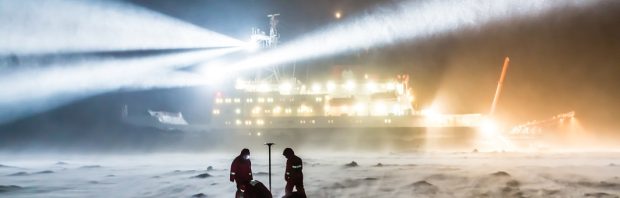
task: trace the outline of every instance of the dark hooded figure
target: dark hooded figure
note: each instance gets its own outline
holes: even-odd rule
[[[287,183],[285,189],[285,197],[301,197],[305,198],[306,196],[303,184],[302,161],[299,157],[295,155],[293,150],[291,148],[287,148],[283,150],[283,154],[287,159],[285,177]],[[293,193],[293,186],[297,189],[297,193]]]
[[[235,181],[237,186],[237,195],[244,192],[249,186],[250,182],[253,178],[251,168],[250,153],[249,149],[245,148],[241,151],[240,155],[235,158],[231,165],[230,180],[231,182]]]

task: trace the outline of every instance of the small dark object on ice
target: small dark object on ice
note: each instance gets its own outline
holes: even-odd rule
[[[381,163],[379,163],[375,166],[378,167],[382,167],[384,165]]]
[[[520,186],[520,182],[516,180],[511,180],[507,182],[506,181],[506,186],[512,188],[518,188]]]
[[[501,171],[499,171],[491,174],[492,176],[503,177],[510,177],[510,174],[506,173],[508,172]]]
[[[423,194],[433,194],[437,193],[439,189],[437,187],[430,183],[424,180],[420,180],[422,181],[418,181],[410,185],[414,186],[413,187],[416,194],[420,193]]]
[[[211,177],[211,175],[207,173],[202,173],[204,174],[200,174],[192,177],[193,178],[204,178]]]
[[[184,174],[197,172],[196,171],[196,170],[174,170],[173,173],[180,173]]]
[[[26,172],[17,172],[12,174],[6,175],[9,176],[23,176],[29,174]]]
[[[609,166],[616,166],[616,164],[612,163],[610,163]]]
[[[34,173],[35,174],[48,174],[55,173],[53,171],[49,170],[44,170],[46,171],[42,171]]]
[[[211,166],[208,166],[207,169],[207,171],[212,171],[215,169]]]
[[[259,176],[265,176],[270,174],[267,172],[256,172],[258,173],[254,173],[254,175]]]
[[[100,168],[102,168],[102,166],[98,165],[85,165],[87,166],[82,166],[79,168],[85,169]]]
[[[344,165],[347,167],[357,167],[358,166],[357,162],[353,161],[350,163]]]
[[[62,161],[58,161],[60,162],[55,163],[55,165],[67,165],[68,163]]]
[[[208,197],[206,195],[202,193],[200,193],[192,195],[192,198],[203,198]]]
[[[433,185],[424,180],[420,180],[422,181],[418,181],[412,184],[414,187],[429,186],[433,186]]]
[[[17,168],[13,166],[11,166],[0,164],[0,168]]]
[[[253,181],[250,181],[250,185],[246,187],[246,189],[242,196],[245,198],[272,198],[272,195],[268,188],[263,184],[259,181],[255,180],[251,180]]]
[[[584,196],[586,197],[603,198],[618,198],[618,196],[610,194],[603,192],[598,192],[596,193],[585,193]]]
[[[7,192],[14,191],[22,189],[22,187],[14,185],[8,185],[6,186],[0,185],[0,193],[5,192]]]
[[[476,153],[480,152],[479,151],[478,149],[475,149],[471,152]]]

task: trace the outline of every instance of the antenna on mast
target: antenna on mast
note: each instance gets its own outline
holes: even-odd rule
[[[280,36],[277,30],[277,25],[279,21],[275,18],[281,14],[277,13],[275,14],[266,15],[270,18],[270,25],[269,44],[269,48],[277,47],[279,39],[279,35]]]
[[[269,35],[266,35],[265,32],[260,31],[257,27],[252,29],[252,34],[250,39],[253,44],[260,48],[271,49],[277,47],[279,40],[280,35],[277,27],[279,20],[275,17],[280,16],[279,12],[274,14],[270,14],[266,16],[270,19],[270,26]],[[266,77],[262,75],[264,69],[258,69],[255,78],[256,82],[260,81],[264,81],[279,82],[280,78],[280,71],[279,66],[275,65],[265,69],[267,74]]]

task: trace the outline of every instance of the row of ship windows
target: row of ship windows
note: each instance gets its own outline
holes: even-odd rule
[[[243,102],[241,98],[216,98],[215,101],[216,104],[224,104],[239,103]],[[248,98],[244,99],[245,103],[254,103],[255,100],[258,103],[273,103],[275,99],[271,98],[259,98],[261,97],[255,99],[253,98]],[[293,102],[296,100],[293,98],[282,98],[278,100],[281,102]],[[322,102],[324,98],[320,97],[315,97],[315,102]]]
[[[268,114],[272,113],[276,115],[281,113],[288,114],[292,114],[293,112],[294,111],[290,108],[286,108],[276,107],[272,109],[263,109],[259,107],[256,107],[251,110],[252,115],[253,114],[257,114],[264,113]],[[295,110],[296,113],[312,113],[314,112],[313,108],[307,106],[303,106]],[[213,115],[219,115],[223,112],[219,109],[215,109],[212,111]],[[238,108],[234,110],[235,114],[242,114],[242,109]]]
[[[246,121],[239,120],[235,120],[235,122],[229,121],[225,121],[224,124],[227,125],[243,125],[250,126],[254,124],[255,125],[262,126],[266,124],[264,120],[257,120],[254,122],[251,120],[244,120]],[[314,120],[299,120],[299,124],[316,124],[316,121]],[[390,124],[392,123],[391,119],[384,119],[383,122],[385,124]],[[327,120],[326,123],[329,124],[334,124],[334,120]],[[360,120],[356,120],[355,123],[364,123]],[[270,122],[267,124],[272,124],[272,122]]]

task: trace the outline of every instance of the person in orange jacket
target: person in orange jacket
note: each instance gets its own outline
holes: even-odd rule
[[[240,152],[242,153],[234,159],[231,165],[230,174],[230,182],[236,182],[237,188],[237,195],[244,192],[248,187],[249,189],[250,182],[253,178],[252,174],[250,157],[250,153],[249,149],[245,148]]]
[[[303,184],[302,161],[299,157],[295,155],[293,150],[291,148],[287,148],[283,150],[283,155],[287,158],[286,167],[285,178],[286,182],[285,193],[285,197],[289,197],[293,195],[293,187],[296,187],[297,191],[296,193],[296,197],[301,197],[306,198],[305,190]]]

